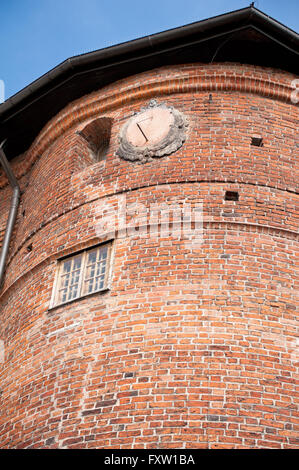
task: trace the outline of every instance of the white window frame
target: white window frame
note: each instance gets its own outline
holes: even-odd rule
[[[70,303],[76,300],[104,291],[110,290],[112,271],[113,247],[113,240],[108,241],[71,254],[63,257],[57,260],[56,272],[49,309]],[[87,259],[88,257],[88,253],[95,250],[101,250],[104,246],[108,246],[105,274],[104,286],[101,288],[91,292],[83,293]],[[58,301],[61,284],[63,266],[66,261],[71,260],[78,256],[82,256],[80,271],[78,286],[78,292],[77,296],[62,302]]]

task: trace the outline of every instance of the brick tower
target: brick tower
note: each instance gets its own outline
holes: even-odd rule
[[[298,35],[255,8],[251,7],[134,41],[69,59],[0,106],[0,139],[7,139],[2,148],[21,192],[13,231],[9,240],[0,299],[0,387],[1,391],[0,448],[296,448],[296,365],[298,349],[296,341],[296,294],[298,287],[295,268],[298,257],[297,219],[298,153]],[[10,220],[12,190],[4,170],[0,172],[0,240],[5,249],[4,234]]]

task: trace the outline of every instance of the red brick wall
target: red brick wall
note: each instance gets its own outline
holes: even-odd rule
[[[295,448],[298,402],[296,392],[296,362],[299,358],[296,337],[296,294],[298,287],[295,268],[298,257],[296,234],[298,211],[296,161],[298,157],[297,108],[290,100],[292,75],[265,68],[228,64],[214,64],[162,68],[121,81],[72,103],[47,125],[26,154],[15,159],[12,164],[23,191],[15,232],[11,243],[5,284],[0,297],[1,316],[0,339],[5,343],[5,361],[0,364],[1,415],[0,426],[0,448],[110,448],[177,448],[192,447]],[[133,233],[116,237],[111,290],[49,310],[57,258],[95,244],[106,238],[99,228],[100,210],[104,203],[113,209],[124,196],[128,204],[137,202],[148,208],[154,203],[203,204],[203,236],[201,245],[190,246],[182,236],[141,237]],[[189,118],[187,141],[177,152],[145,164],[128,162],[115,155],[118,144],[117,135],[125,120],[152,98],[175,107]],[[105,161],[93,162],[87,143],[77,132],[94,119],[105,116],[113,119],[110,145]],[[10,190],[4,177],[0,175],[0,238],[3,233],[9,208]],[[224,201],[226,190],[239,192],[239,201]],[[251,146],[251,137],[260,133],[265,144],[261,147]]]

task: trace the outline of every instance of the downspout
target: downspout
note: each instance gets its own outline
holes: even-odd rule
[[[20,188],[18,183],[13,173],[9,163],[2,148],[5,141],[3,141],[0,146],[0,162],[3,169],[6,175],[13,190],[13,193],[10,206],[10,209],[7,221],[5,233],[3,240],[0,256],[0,289],[2,288],[4,279],[6,261],[9,249],[9,245],[15,222],[18,208],[19,204],[20,194]]]

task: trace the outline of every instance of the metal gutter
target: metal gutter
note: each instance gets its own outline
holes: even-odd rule
[[[6,175],[13,190],[13,193],[10,206],[10,209],[7,221],[5,233],[3,240],[2,245],[0,256],[0,290],[3,284],[4,278],[6,261],[9,249],[9,246],[17,214],[18,206],[19,206],[20,194],[21,193],[19,185],[14,175],[3,150],[3,146],[5,141],[3,141],[0,146],[0,162],[3,169]]]

